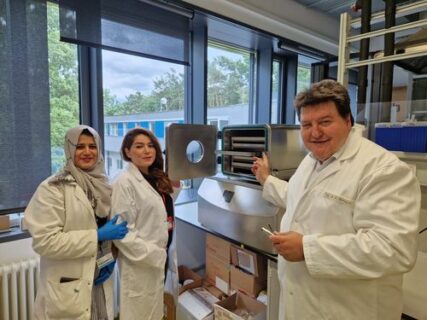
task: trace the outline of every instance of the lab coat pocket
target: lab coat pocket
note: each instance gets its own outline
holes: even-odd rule
[[[86,311],[90,311],[89,308],[91,299],[90,295],[91,291],[91,287],[86,284],[80,279],[77,280],[59,283],[54,281],[48,280],[47,285],[47,295],[46,300],[47,314],[53,318],[69,318],[74,317],[76,318],[80,316]]]
[[[353,214],[355,205],[355,201],[348,196],[340,193],[335,190],[326,190],[316,190],[312,193],[312,197],[307,209],[306,208],[305,213],[311,213],[315,214],[315,219],[310,219],[311,216],[308,216],[307,220],[310,225],[310,232],[313,233],[320,232],[323,234],[334,234],[346,232],[354,232],[353,219]]]
[[[345,205],[350,207],[353,208],[354,206],[354,201],[344,196],[331,193],[332,192],[325,191],[323,194],[326,198],[339,204]]]

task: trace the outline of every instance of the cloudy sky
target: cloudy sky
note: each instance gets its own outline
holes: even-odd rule
[[[124,54],[103,50],[103,84],[104,88],[109,89],[112,94],[116,96],[119,101],[124,101],[129,95],[138,91],[144,94],[149,94],[153,89],[153,80],[158,78],[173,69],[180,73],[184,73],[184,66],[177,64],[170,63]],[[209,60],[221,55],[225,55],[230,58],[236,60],[241,58],[241,56],[213,47],[209,47],[208,52]]]
[[[118,53],[105,50],[103,52],[103,82],[104,88],[109,89],[111,93],[117,97],[120,101],[124,101],[127,96],[137,91],[139,91],[145,94],[149,94],[153,88],[153,80],[168,72],[172,69],[174,69],[179,72],[183,72],[184,66],[180,65],[147,59],[135,56]]]

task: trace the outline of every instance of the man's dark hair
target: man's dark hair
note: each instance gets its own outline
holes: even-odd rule
[[[346,118],[350,114],[351,122],[352,127],[354,123],[354,119],[351,113],[350,102],[350,98],[347,90],[343,85],[338,82],[334,80],[327,79],[316,83],[312,84],[310,88],[302,91],[295,97],[294,102],[295,107],[299,118],[300,118],[301,108],[309,106],[314,106],[322,103],[329,102],[333,102],[336,106],[338,112],[342,118]]]

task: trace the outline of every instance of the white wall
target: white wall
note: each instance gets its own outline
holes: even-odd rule
[[[32,238],[23,239],[9,242],[0,243],[0,265],[5,265],[14,262],[18,262],[30,258],[38,256],[32,249]]]

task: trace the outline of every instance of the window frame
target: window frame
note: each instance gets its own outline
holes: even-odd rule
[[[242,47],[214,39],[209,39],[207,45],[207,51],[210,46],[217,49],[227,51],[238,54],[249,54],[249,72],[248,95],[248,123],[246,124],[251,124],[255,123],[257,108],[256,109],[257,90],[254,84],[257,82],[256,75],[258,69],[257,62],[257,51],[248,49]],[[208,114],[208,110],[209,108],[206,104],[206,119],[205,124],[209,123]],[[207,81],[205,89],[207,96]],[[207,69],[207,74],[209,71]]]

